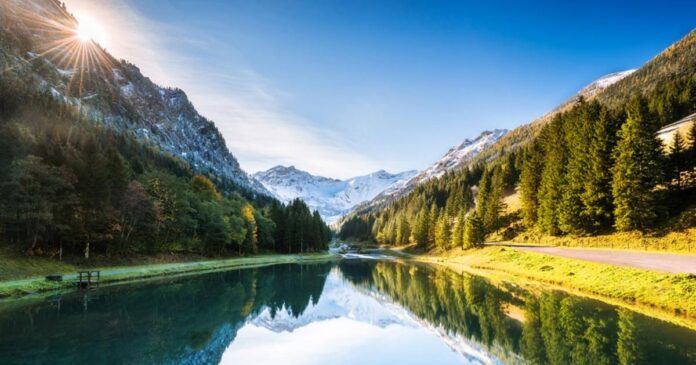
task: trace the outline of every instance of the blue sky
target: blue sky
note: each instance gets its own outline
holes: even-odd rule
[[[344,178],[384,168],[389,171],[424,168],[456,144],[489,128],[513,128],[546,112],[601,75],[638,67],[696,26],[696,1],[489,2],[284,0],[212,1],[152,0],[66,0],[68,7],[79,17],[97,20],[107,35],[101,42],[115,55],[135,63],[157,83],[184,88],[200,112],[216,122],[242,166],[249,172],[289,163],[316,174]]]

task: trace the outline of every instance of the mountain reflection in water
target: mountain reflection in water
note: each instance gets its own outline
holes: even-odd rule
[[[375,260],[343,260],[337,263],[303,265],[294,264],[230,271],[142,284],[110,287],[87,292],[77,292],[45,300],[0,303],[0,364],[46,363],[59,364],[96,363],[212,364],[383,364],[392,362],[402,364],[696,364],[696,332],[592,300],[556,292],[531,293],[512,284],[493,285],[480,277],[417,265]]]

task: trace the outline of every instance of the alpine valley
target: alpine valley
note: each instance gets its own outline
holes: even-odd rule
[[[658,3],[524,2],[341,1],[0,0],[0,364],[88,364],[421,365],[425,364],[532,365],[696,365],[696,38],[694,1],[664,0]]]

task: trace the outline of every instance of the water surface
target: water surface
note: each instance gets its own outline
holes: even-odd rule
[[[100,288],[36,301],[0,304],[0,364],[362,364],[696,364],[696,332],[596,301],[557,292],[532,293],[512,284],[492,285],[484,278],[427,267],[384,260],[351,259],[333,263],[303,265],[289,264],[238,270],[139,284]]]

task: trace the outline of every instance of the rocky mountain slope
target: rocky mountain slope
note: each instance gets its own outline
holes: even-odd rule
[[[362,211],[367,211],[386,204],[407,194],[419,185],[434,178],[439,178],[448,172],[464,166],[481,152],[498,141],[501,138],[506,135],[508,131],[503,129],[496,129],[492,131],[485,131],[473,140],[467,139],[460,144],[449,149],[447,153],[439,160],[420,172],[405,183],[397,185],[383,191],[377,195],[371,200],[358,206],[357,210]]]
[[[297,198],[304,200],[310,208],[318,210],[324,219],[329,223],[333,222],[349,211],[355,206],[371,199],[386,190],[398,190],[411,178],[418,172],[408,171],[396,174],[392,174],[382,170],[366,175],[343,180],[334,179],[311,174],[293,167],[277,166],[265,171],[259,172],[253,175],[254,179],[258,181],[277,198],[285,203]]]
[[[23,1],[0,1],[0,68],[6,70],[4,78],[16,77],[24,82],[32,82],[38,91],[51,93],[56,100],[72,105],[95,122],[124,133],[133,133],[140,139],[156,146],[163,152],[176,156],[189,163],[195,172],[210,174],[225,182],[230,182],[246,190],[257,193],[269,194],[262,185],[249,177],[240,167],[239,163],[229,151],[221,134],[212,122],[198,113],[181,89],[161,87],[142,74],[137,67],[123,60],[117,60],[95,42],[78,39],[75,34],[77,23],[60,2],[53,0],[41,0]]]

